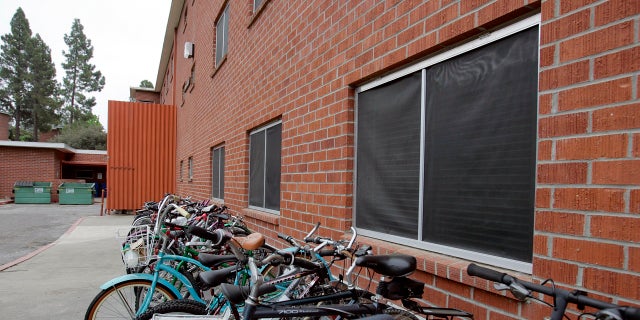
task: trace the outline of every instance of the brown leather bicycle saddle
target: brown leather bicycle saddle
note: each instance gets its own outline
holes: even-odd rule
[[[232,237],[232,241],[233,240],[242,248],[246,250],[255,250],[261,247],[265,242],[264,236],[260,233],[252,233],[248,235],[241,237]]]

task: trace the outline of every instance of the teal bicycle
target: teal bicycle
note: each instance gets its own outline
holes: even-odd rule
[[[111,280],[101,286],[101,290],[90,304],[85,315],[85,319],[134,319],[150,307],[169,300],[189,298],[215,308],[223,308],[222,294],[216,297],[207,297],[200,286],[196,286],[194,278],[190,272],[183,272],[184,268],[176,268],[177,264],[188,265],[190,269],[195,268],[199,271],[198,280],[208,287],[213,287],[223,282],[229,282],[232,278],[234,284],[239,285],[248,283],[250,276],[248,269],[244,268],[241,259],[236,258],[251,256],[254,251],[262,253],[266,249],[270,249],[264,246],[264,237],[258,233],[251,234],[241,240],[227,243],[234,256],[224,256],[214,257],[205,265],[202,261],[185,256],[169,254],[165,251],[172,240],[165,232],[161,232],[166,224],[165,219],[169,212],[176,210],[182,214],[186,213],[182,208],[171,202],[170,198],[166,197],[159,206],[159,215],[153,232],[162,242],[153,266],[153,273],[134,273],[121,276]],[[216,266],[224,263],[234,265],[214,271],[209,265]],[[176,288],[176,283],[180,283],[180,288]]]

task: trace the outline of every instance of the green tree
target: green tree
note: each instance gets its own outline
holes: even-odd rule
[[[81,121],[88,120],[93,115],[92,108],[96,105],[96,101],[95,97],[88,97],[87,94],[101,91],[105,84],[105,79],[101,72],[95,70],[95,66],[89,62],[93,56],[93,47],[90,39],[87,38],[83,31],[84,28],[78,19],[74,19],[70,34],[64,36],[64,40],[70,50],[67,52],[63,51],[66,60],[62,65],[65,71],[65,75],[62,86],[62,93],[64,101],[64,107],[68,123],[72,124],[76,121]]]
[[[13,135],[14,139],[20,139],[23,119],[28,117],[26,104],[28,103],[28,94],[27,90],[29,86],[28,81],[29,64],[27,51],[29,50],[32,32],[23,10],[19,7],[10,22],[11,28],[11,32],[0,37],[3,43],[0,47],[0,103],[2,110],[7,112],[12,115],[14,126],[14,130]]]
[[[146,80],[142,80],[139,86],[141,88],[154,88],[154,86],[152,82],[148,80],[144,79]]]
[[[64,127],[59,135],[52,139],[52,142],[59,142],[64,143],[76,149],[95,150],[106,150],[107,135],[103,127],[98,120],[98,119],[95,115],[84,121],[77,121]]]
[[[57,86],[55,65],[52,61],[51,56],[51,50],[41,38],[38,33],[30,40],[30,49],[28,50],[29,68],[29,73],[28,82],[30,86],[29,94],[27,98],[28,106],[31,115],[30,119],[26,119],[25,123],[32,126],[33,130],[33,139],[38,142],[38,131],[51,131],[51,126],[58,123],[59,119],[58,114],[60,103],[56,98],[56,94],[58,90]]]

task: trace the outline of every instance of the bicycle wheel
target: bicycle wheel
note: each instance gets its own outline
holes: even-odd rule
[[[85,315],[85,320],[114,319],[135,319],[136,312],[142,303],[152,283],[150,280],[142,279],[135,279],[122,282],[101,291],[93,300],[90,304]],[[162,284],[158,283],[150,306],[156,305],[165,301],[179,299],[172,291]]]
[[[149,215],[144,215],[142,216],[136,217],[133,221],[131,225],[134,226],[150,225],[151,227],[153,224],[153,222]]]
[[[138,320],[148,320],[152,319],[155,314],[176,315],[207,315],[207,307],[203,304],[195,300],[183,299],[178,300],[173,300],[167,301],[150,308],[145,312],[135,319]]]

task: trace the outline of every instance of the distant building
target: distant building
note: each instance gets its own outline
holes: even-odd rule
[[[99,196],[106,185],[107,179],[106,173],[107,157],[107,151],[87,150],[78,150],[61,143],[25,142],[0,140],[0,199],[9,199],[13,197],[12,191],[15,183],[19,181],[46,182],[52,182],[52,201],[57,201],[57,186],[64,182],[84,182],[96,184],[96,195]]]
[[[10,115],[0,112],[0,201],[13,198],[12,190],[15,183],[19,181],[46,182],[52,182],[52,201],[57,201],[57,186],[64,182],[84,182],[96,184],[96,195],[100,196],[102,191],[106,188],[107,176],[107,152],[98,150],[83,150],[75,149],[63,143],[55,143],[47,142],[61,132],[59,128],[55,128],[48,132],[39,134],[39,142],[9,141],[9,124],[11,119]]]

